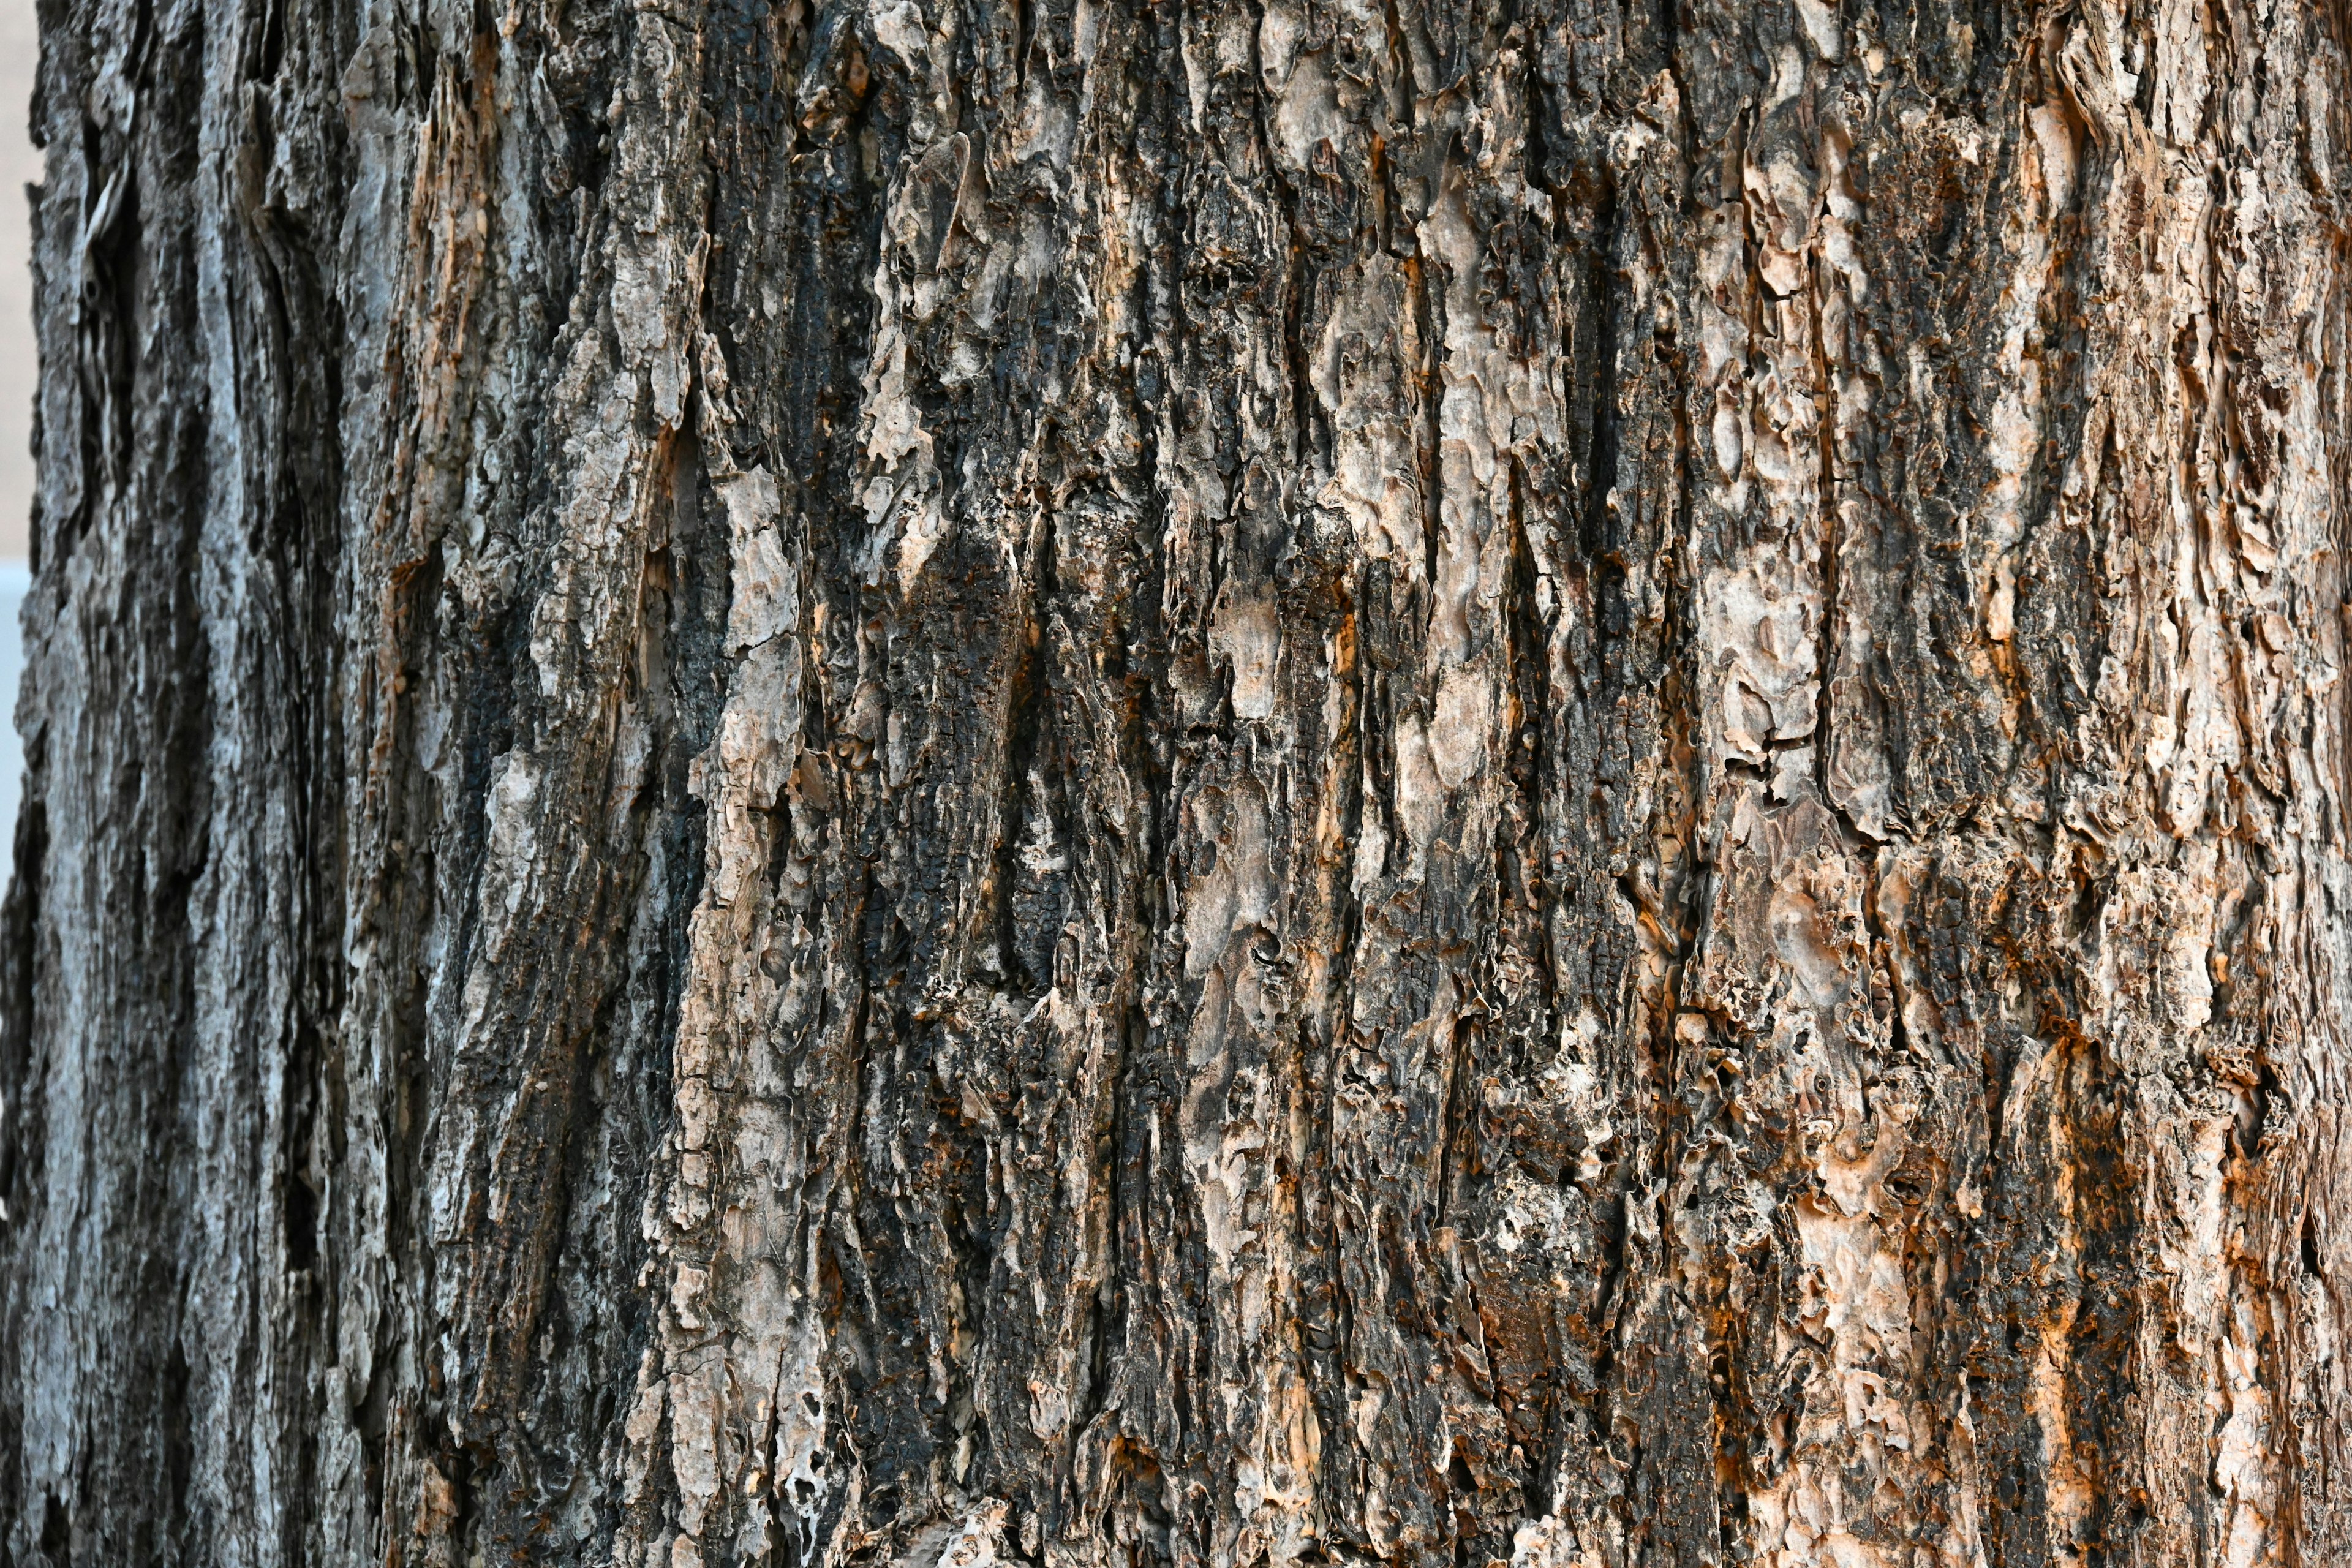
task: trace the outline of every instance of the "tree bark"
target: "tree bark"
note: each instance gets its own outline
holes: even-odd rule
[[[2352,1562],[2352,1058],[2347,658],[2352,15],[2305,0],[42,0],[37,560],[20,718],[29,757],[0,982],[0,1563],[1072,1568],[2319,1565]]]

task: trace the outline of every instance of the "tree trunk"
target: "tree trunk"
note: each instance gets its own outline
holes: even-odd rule
[[[21,708],[29,768],[0,964],[0,1564],[776,1564],[782,1568],[1079,1568],[2308,1565],[2352,1563],[2352,870],[2346,644],[2352,513],[2352,13],[2294,0],[42,0],[38,554]]]

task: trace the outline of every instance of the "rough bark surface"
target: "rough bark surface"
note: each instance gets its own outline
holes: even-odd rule
[[[38,563],[21,722],[32,761],[0,963],[0,1563],[1247,1568],[1303,1563],[1580,1568],[2322,1565],[2352,1562],[2352,842],[2346,548],[2352,543],[2352,14],[2305,0],[42,0]]]

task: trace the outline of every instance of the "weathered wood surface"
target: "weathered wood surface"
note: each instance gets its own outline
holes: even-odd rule
[[[0,965],[0,1564],[1286,1565],[2296,1566],[2352,1563],[2347,652],[2352,16],[2315,3],[1593,0],[43,0],[39,563],[21,718],[32,763]]]

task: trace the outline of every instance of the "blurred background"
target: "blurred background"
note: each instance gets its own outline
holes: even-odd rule
[[[38,50],[35,0],[0,0],[0,885],[6,881],[23,769],[22,750],[14,719],[23,660],[18,617],[29,580],[29,521],[34,469],[28,447],[37,357],[32,331],[28,211],[24,187],[40,177],[40,159],[29,142],[28,121]]]

